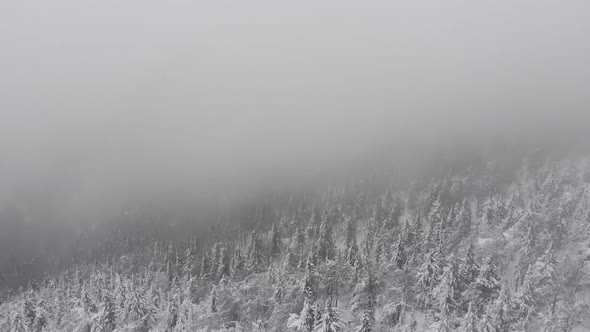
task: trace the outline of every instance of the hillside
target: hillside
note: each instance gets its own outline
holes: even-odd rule
[[[322,194],[289,201],[279,206],[258,209],[255,214],[242,217],[256,220],[252,229],[220,226],[215,232],[225,232],[226,242],[196,240],[197,236],[188,236],[186,241],[159,240],[142,234],[120,240],[100,259],[78,264],[20,290],[12,289],[0,303],[0,331],[13,331],[360,331],[590,331],[590,165],[586,158],[561,158],[534,163],[529,160],[506,172],[501,163],[490,161],[478,172],[469,167],[458,167],[424,180],[418,178],[408,186],[392,186],[382,191],[352,185],[326,189]]]

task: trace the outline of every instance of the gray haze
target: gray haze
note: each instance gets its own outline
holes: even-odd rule
[[[575,136],[589,124],[590,86],[590,3],[586,1],[264,1],[56,1],[3,1],[0,5],[0,208],[13,205],[39,212],[37,218],[44,221],[82,219],[123,202],[147,199],[201,201],[225,191],[245,193],[310,181],[319,175],[338,171],[389,145],[401,158],[419,150],[460,141],[481,142],[503,137],[508,140],[549,140]]]

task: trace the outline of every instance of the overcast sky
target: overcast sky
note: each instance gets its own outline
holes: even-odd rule
[[[109,197],[120,199],[142,193],[185,189],[205,191],[222,184],[246,185],[269,178],[292,178],[343,165],[390,141],[410,150],[412,140],[427,144],[455,139],[470,140],[511,135],[542,137],[566,135],[589,125],[590,77],[590,1],[389,1],[251,1],[55,0],[51,1],[1,1],[0,7],[0,206],[12,201],[16,192],[41,191],[40,200],[52,198],[65,208],[88,208]]]

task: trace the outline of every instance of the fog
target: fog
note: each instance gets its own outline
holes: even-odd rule
[[[424,2],[392,1],[246,1],[56,1],[46,2],[3,1],[0,7],[0,209],[14,207],[29,212],[29,222],[82,222],[132,202],[157,201],[167,204],[181,201],[194,206],[207,206],[229,192],[237,199],[281,188],[295,187],[350,170],[377,153],[390,153],[401,160],[439,146],[468,142],[475,145],[502,139],[508,142],[544,142],[567,139],[583,141],[585,128],[590,122],[590,42],[589,2],[583,1],[428,1]]]

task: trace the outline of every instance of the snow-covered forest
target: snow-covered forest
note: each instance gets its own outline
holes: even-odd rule
[[[246,1],[78,0],[23,1],[0,0],[0,332],[462,332],[590,332],[590,1],[495,0],[465,1],[250,0]]]
[[[506,172],[501,161],[488,160],[479,167],[467,165],[447,169],[441,176],[417,177],[404,186],[392,185],[383,190],[364,185],[362,181],[326,188],[315,194],[293,196],[281,203],[261,205],[243,219],[253,219],[251,226],[238,227],[222,220],[205,237],[187,233],[183,240],[158,240],[149,229],[135,234],[118,232],[87,262],[74,262],[62,271],[31,280],[26,287],[3,289],[0,307],[0,331],[319,331],[486,331],[585,331],[590,329],[590,165],[586,157],[571,158],[547,158],[534,162],[527,158]],[[224,233],[225,241],[213,240],[219,232]]]

